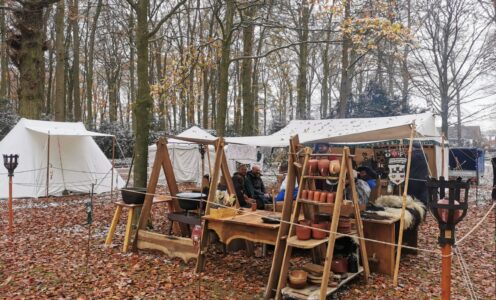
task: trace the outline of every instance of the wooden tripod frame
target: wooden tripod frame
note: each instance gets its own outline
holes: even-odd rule
[[[133,249],[147,249],[158,250],[163,252],[170,257],[178,257],[186,261],[193,258],[198,258],[199,252],[194,246],[191,238],[187,237],[165,235],[146,230],[147,221],[149,220],[154,197],[161,169],[164,171],[165,177],[170,195],[170,200],[166,202],[169,213],[179,212],[184,211],[179,207],[179,202],[176,196],[179,190],[174,173],[167,146],[167,140],[164,138],[160,138],[157,143],[157,150],[149,182],[147,188],[147,192],[141,212],[138,225],[133,243]],[[205,214],[209,214],[211,204],[214,200],[221,171],[225,179],[229,194],[235,194],[234,187],[229,171],[224,151],[224,142],[223,138],[219,138],[213,141],[206,140],[175,137],[173,138],[206,145],[215,145],[216,154],[207,202]],[[186,236],[189,232],[186,224],[179,223],[178,227],[174,228],[174,232]],[[202,239],[206,234],[202,233]]]

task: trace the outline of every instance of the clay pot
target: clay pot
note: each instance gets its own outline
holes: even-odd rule
[[[324,239],[327,235],[328,234],[324,231],[313,229],[312,230],[312,237],[315,239]],[[315,223],[311,225],[313,228],[322,229],[326,230],[326,223]]]
[[[289,272],[289,283],[292,288],[297,289],[301,289],[305,287],[306,286],[308,273],[306,271],[300,270],[294,270]]]
[[[331,271],[335,273],[346,273],[348,270],[347,258],[345,257],[337,257],[333,259],[331,265]]]
[[[324,203],[326,202],[327,197],[328,193],[326,192],[321,192],[319,200],[319,202]]]
[[[312,230],[310,228],[297,225],[295,225],[295,229],[296,235],[298,240],[309,240],[311,237],[311,232]],[[307,226],[310,226],[310,221],[304,220],[302,221],[300,221],[299,224]]]
[[[329,192],[327,195],[327,199],[326,197],[327,203],[334,203],[336,193],[334,192]]]
[[[303,199],[308,199],[308,190],[303,190],[302,189],[300,198]]]
[[[320,200],[320,198],[321,192],[317,190],[318,191],[314,191],[313,201],[319,202]]]
[[[314,195],[314,191],[312,190],[308,190],[307,200],[313,200]]]
[[[340,164],[339,160],[331,160],[329,164],[329,171],[331,174],[335,174],[339,173],[340,169]]]
[[[328,176],[329,174],[329,170],[330,162],[327,158],[323,158],[318,161],[318,168],[321,176]]]
[[[318,160],[316,159],[311,159],[307,161],[308,165],[308,175],[315,175],[317,173],[318,169]]]

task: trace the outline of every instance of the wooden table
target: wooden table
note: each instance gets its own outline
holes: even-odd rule
[[[252,211],[244,210],[242,214],[231,217],[221,218],[214,218],[210,216],[204,216],[205,224],[205,229],[213,230],[219,237],[220,241],[228,245],[233,239],[244,239],[254,242],[275,245],[280,224],[273,224],[263,223],[261,216],[275,216],[280,217],[282,213],[260,210]]]
[[[380,220],[362,218],[364,233],[365,238],[395,244],[395,223],[399,222],[399,218]],[[377,271],[382,274],[393,275],[394,271],[396,247],[393,245],[389,245],[381,243],[369,241],[366,241],[367,256],[372,257],[374,253],[376,258],[379,262]]]

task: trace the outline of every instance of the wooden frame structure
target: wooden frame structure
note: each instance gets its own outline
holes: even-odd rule
[[[175,177],[167,146],[167,142],[166,138],[160,138],[157,143],[157,150],[144,202],[140,216],[138,226],[133,243],[133,250],[142,249],[160,250],[170,257],[178,257],[186,261],[193,258],[198,258],[200,253],[194,246],[192,238],[186,237],[182,237],[190,233],[186,224],[180,223],[178,227],[174,228],[174,233],[179,233],[183,236],[171,235],[166,235],[145,230],[149,219],[161,169],[164,171],[167,184],[169,189],[170,199],[167,203],[169,213],[179,212],[184,211],[179,207],[179,202],[176,196],[179,190]],[[221,171],[226,181],[227,187],[229,194],[234,194],[234,186],[229,171],[224,151],[224,147],[225,143],[223,138],[218,138],[214,141],[208,140],[175,137],[173,138],[205,145],[215,145],[216,156],[211,176],[210,187],[206,205],[205,214],[209,214],[211,204],[214,200]],[[206,236],[206,232],[202,232],[202,243]]]
[[[347,179],[351,189],[360,251],[364,268],[354,275],[364,271],[366,281],[369,275],[368,259],[365,244],[358,200],[352,170],[349,148],[345,147],[341,156],[341,169],[338,178],[332,178],[338,181],[337,194],[333,208],[330,230],[330,238],[321,240],[300,241],[296,239],[294,224],[298,221],[300,209],[306,216],[305,207],[313,205],[317,212],[320,204],[300,199],[302,190],[306,186],[310,188],[315,188],[314,179],[327,179],[320,176],[312,176],[305,174],[307,167],[307,163],[312,154],[310,148],[305,148],[304,160],[301,164],[300,154],[300,148],[297,135],[290,140],[289,169],[283,210],[282,223],[279,231],[270,274],[264,298],[269,299],[275,295],[276,300],[282,298],[282,290],[286,284],[292,250],[293,247],[310,249],[321,247],[325,248],[325,259],[322,280],[318,294],[320,299],[325,299],[328,294],[328,284],[335,241],[338,236],[337,232],[342,203],[344,196],[344,189]],[[296,200],[292,199],[295,182],[299,179],[299,188]],[[293,208],[293,214],[289,213]],[[328,242],[327,248],[324,243]]]

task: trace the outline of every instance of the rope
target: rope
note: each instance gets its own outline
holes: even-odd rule
[[[460,245],[463,241],[473,233],[485,220],[489,215],[496,205],[496,203],[493,203],[491,207],[486,213],[480,221],[464,236],[455,243],[456,246]]]
[[[461,253],[457,247],[454,247],[453,249],[460,264],[465,283],[466,283],[471,299],[477,299],[477,295],[476,295],[474,287],[469,275],[467,267]]]

